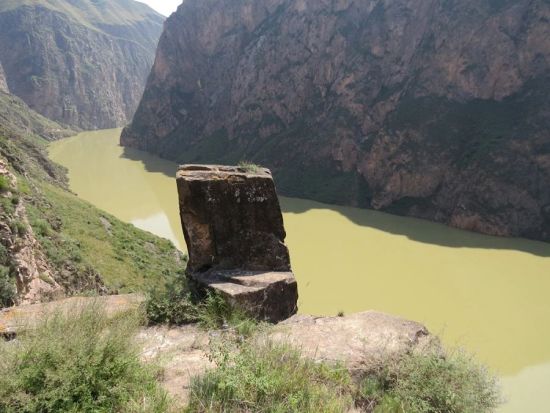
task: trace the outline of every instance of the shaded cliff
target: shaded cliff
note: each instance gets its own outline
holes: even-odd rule
[[[162,29],[163,17],[145,5],[131,0],[100,1],[84,0],[50,0],[46,1],[30,0],[5,0],[0,5],[0,59],[10,92],[22,99],[34,110],[51,119],[85,129],[108,128],[124,125],[133,115],[141,97],[144,85],[152,64],[156,45]],[[0,89],[2,89],[2,73],[0,69]]]
[[[167,20],[144,96],[132,124],[122,133],[122,144],[152,152],[176,161],[233,163],[246,158],[272,168],[283,194],[377,209],[444,222],[454,226],[486,233],[550,240],[550,96],[546,92],[550,84],[550,4],[542,0],[501,1],[373,0],[282,0],[242,1],[188,0]]]

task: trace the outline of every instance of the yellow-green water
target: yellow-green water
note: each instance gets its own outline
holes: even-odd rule
[[[519,239],[503,239],[460,231],[429,222],[351,208],[331,206],[304,200],[281,198],[293,267],[299,282],[301,312],[332,316],[341,310],[348,313],[372,309],[391,313],[422,322],[433,332],[441,335],[447,344],[465,347],[500,375],[508,402],[501,410],[506,413],[550,413],[550,274],[550,245]],[[122,219],[171,240],[184,250],[184,242],[178,216],[175,178],[176,165],[138,151],[124,149],[118,146],[119,129],[84,133],[74,137],[53,143],[50,147],[50,157],[68,168],[71,189],[84,199]]]

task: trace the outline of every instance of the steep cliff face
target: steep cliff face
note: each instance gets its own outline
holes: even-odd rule
[[[107,128],[125,125],[135,111],[152,64],[156,45],[162,29],[163,18],[145,5],[131,0],[50,0],[46,1],[30,0],[5,0],[0,5],[0,58],[10,92],[24,100],[32,109],[51,119],[84,129]],[[2,76],[0,70],[0,89]]]
[[[249,158],[273,169],[280,189],[284,194],[377,209],[444,222],[459,227],[492,234],[550,239],[550,43],[550,3],[542,0],[497,1],[491,0],[260,0],[187,0],[166,23],[145,93],[133,122],[123,133],[121,143],[182,162],[233,162]]]

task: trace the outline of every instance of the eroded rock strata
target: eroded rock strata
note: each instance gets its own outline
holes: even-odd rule
[[[78,1],[54,0],[46,2],[35,0],[9,1],[0,3],[0,59],[9,90],[42,115],[65,124],[87,129],[122,127],[133,115],[141,97],[145,82],[153,62],[155,48],[162,29],[163,17],[141,3],[124,0],[97,1],[85,0]],[[2,70],[0,67],[0,90],[4,89],[2,78]]]
[[[542,0],[496,1],[328,0],[187,0],[167,22],[157,52],[156,61],[136,116],[123,134],[121,143],[182,162],[210,162],[233,163],[248,158],[274,170],[281,193],[425,218],[484,233],[550,240],[550,48],[550,3]]]
[[[296,281],[291,271],[289,252],[284,242],[286,235],[281,211],[274,183],[270,171],[262,168],[251,170],[235,167],[196,165],[180,166],[177,177],[181,219],[189,255],[187,270],[188,277],[201,287],[215,290],[225,296],[232,304],[241,308],[257,318],[274,322],[283,320],[296,313],[298,293]]]

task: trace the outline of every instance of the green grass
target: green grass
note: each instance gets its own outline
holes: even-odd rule
[[[193,381],[190,404],[185,412],[192,413],[242,413],[247,412],[268,413],[335,413],[345,412],[352,404],[350,377],[346,370],[334,368],[302,358],[298,351],[287,346],[268,343],[259,345],[247,343],[242,346],[241,350],[236,352],[231,343],[223,343],[212,353],[218,367]]]
[[[0,308],[5,307],[11,306],[14,302],[16,297],[16,287],[14,278],[10,274],[9,268],[1,264],[0,265]],[[3,247],[0,243],[0,248],[4,248]]]
[[[0,176],[0,193],[8,191],[10,188],[10,182],[7,176],[1,175]]]
[[[260,172],[262,168],[258,165],[248,161],[241,161],[238,163],[238,167],[247,173],[253,173],[255,174]]]
[[[390,398],[401,407],[401,412],[432,413],[481,413],[494,411],[501,401],[496,380],[480,365],[470,356],[460,351],[455,351],[444,358],[436,355],[411,355],[407,357],[385,378]]]
[[[252,320],[242,311],[231,306],[224,297],[219,294],[209,291],[204,294],[193,293],[188,286],[185,276],[181,276],[169,281],[165,289],[157,289],[150,293],[145,306],[147,319],[150,325],[162,324],[173,325],[182,325],[196,323],[206,330],[215,330],[225,328],[231,328],[241,335],[247,337],[257,330],[259,324]]]
[[[36,329],[23,332],[14,342],[0,342],[0,411],[4,413],[47,413],[72,412],[76,413],[141,412],[159,413],[168,411],[168,401],[166,395],[158,386],[154,369],[140,364],[139,351],[135,346],[133,339],[141,318],[133,312],[109,319],[97,304],[84,307],[71,309],[70,316],[59,313],[48,315],[42,325]]]
[[[226,338],[214,344],[212,358],[218,366],[201,377],[195,379],[192,384],[190,405],[187,412],[220,413],[338,412],[347,413],[353,405],[367,413],[493,413],[501,402],[497,383],[485,369],[464,353],[456,352],[444,357],[436,353],[414,354],[404,356],[402,360],[386,365],[382,371],[357,381],[343,367],[314,362],[301,357],[299,351],[287,345],[274,344],[264,339],[248,339],[240,342]]]
[[[74,273],[89,274],[91,269],[100,274],[105,284],[111,291],[126,292],[146,291],[158,287],[163,287],[167,281],[180,276],[185,267],[185,259],[168,240],[162,239],[122,222],[62,189],[44,182],[34,182],[40,191],[26,207],[32,227],[49,260],[53,264],[66,287],[71,287],[71,280],[61,274],[66,267],[75,269]],[[111,225],[108,229],[104,226],[104,219]]]

